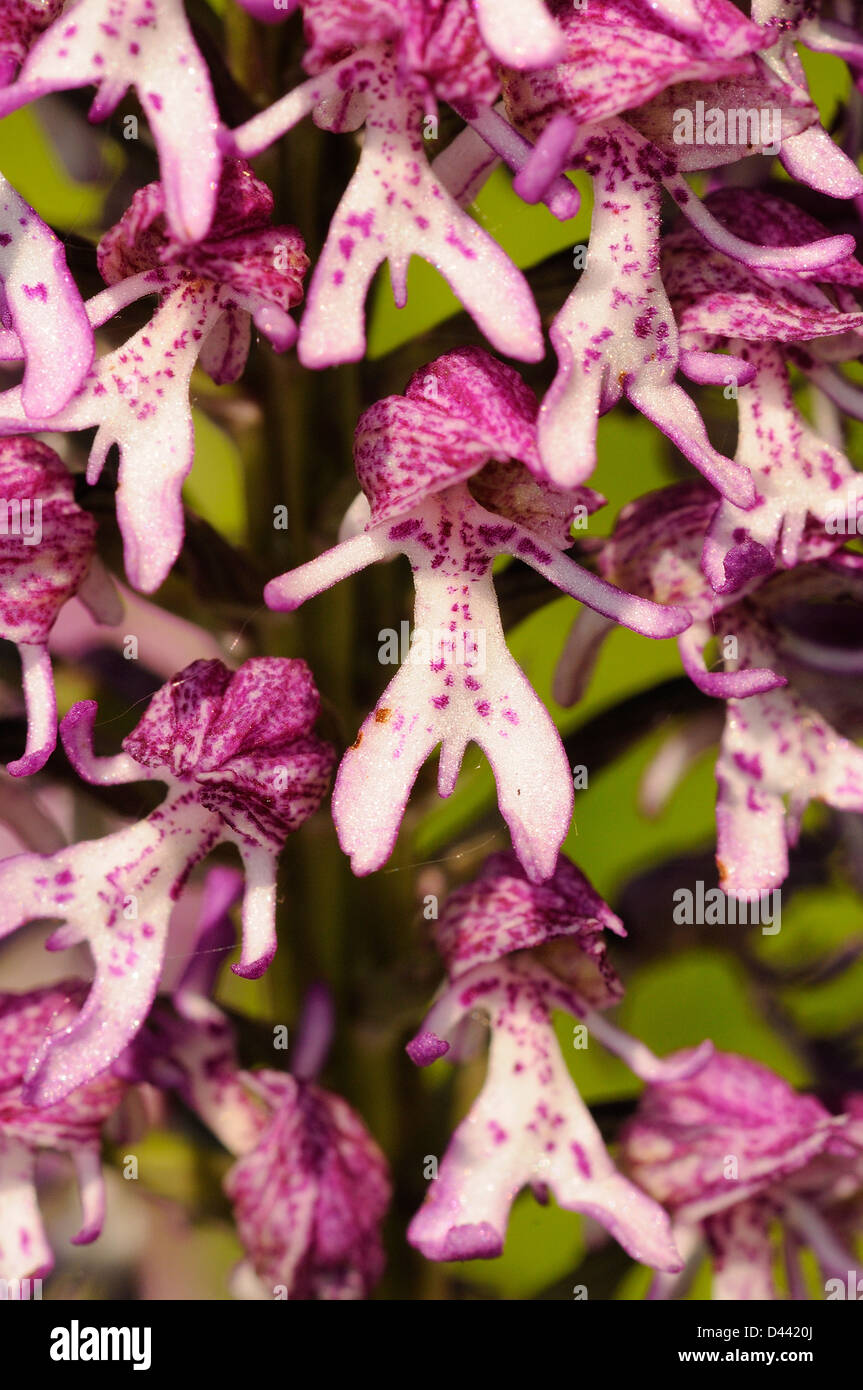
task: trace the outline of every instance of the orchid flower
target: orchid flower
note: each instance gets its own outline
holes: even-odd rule
[[[563,1009],[583,1021],[590,1033],[645,1079],[674,1078],[700,1069],[713,1051],[709,1042],[683,1060],[663,1061],[602,1019],[601,1011],[618,1002],[624,990],[606,957],[603,930],[626,935],[620,922],[572,863],[561,856],[547,884],[530,883],[512,854],[491,855],[478,878],[449,895],[434,933],[450,977],[407,1051],[418,1065],[426,1066],[455,1047],[459,1055],[468,1019],[484,1014],[492,1031],[485,1087],[455,1133],[423,1207],[410,1225],[408,1239],[429,1258],[438,1260],[492,1258],[502,1253],[510,1207],[519,1189],[529,1185],[543,1203],[551,1190],[560,1206],[587,1214],[605,1226],[636,1260],[669,1272],[682,1267],[663,1212],[617,1172],[594,1122],[577,1091],[562,1056],[552,1022],[552,1010]]]
[[[586,481],[595,468],[597,420],[624,396],[667,435],[716,489],[745,509],[755,498],[752,481],[747,471],[714,450],[696,405],[675,379],[679,363],[678,335],[671,306],[662,281],[657,246],[661,185],[650,171],[654,148],[624,123],[608,124],[588,141],[584,162],[596,178],[595,209],[586,267],[577,286],[554,321],[550,336],[558,358],[558,372],[541,408],[539,431],[542,474],[561,487],[573,487]]]
[[[28,726],[25,754],[7,767],[12,776],[26,776],[41,769],[56,746],[57,713],[48,637],[60,610],[76,592],[98,621],[118,621],[122,609],[113,586],[95,553],[96,522],[75,503],[73,481],[58,455],[47,446],[29,437],[0,438],[0,493],[5,514],[0,542],[0,573],[3,583],[0,599],[0,636],[17,644],[21,660]]]
[[[535,143],[533,150],[518,172],[514,187],[529,203],[546,197],[549,183],[565,169],[581,167],[606,127],[615,131],[621,119],[656,146],[647,158],[642,154],[642,171],[661,183],[708,240],[749,263],[800,261],[827,263],[852,243],[833,239],[809,248],[765,250],[719,228],[682,177],[684,173],[735,161],[774,140],[805,129],[818,119],[812,100],[759,64],[758,53],[776,39],[745,19],[729,0],[708,0],[710,23],[687,33],[640,6],[639,0],[611,0],[580,15],[559,0],[567,41],[566,61],[540,72],[504,74],[505,109],[510,120]],[[779,114],[778,131],[737,131],[737,108],[744,99],[748,105]],[[694,118],[698,101],[717,118],[707,131],[696,130]],[[734,112],[734,133],[725,118]]]
[[[92,700],[75,705],[60,725],[64,749],[81,778],[102,787],[154,778],[166,782],[168,797],[147,817],[103,839],[74,845],[49,856],[24,854],[0,864],[3,906],[0,916],[0,938],[33,918],[60,918],[64,923],[51,938],[52,950],[87,941],[97,974],[85,1007],[69,1026],[46,1039],[28,1070],[27,1093],[35,1104],[52,1104],[113,1062],[140,1027],[158,987],[170,912],[193,867],[224,841],[238,846],[245,873],[242,958],[233,971],[247,978],[258,978],[275,955],[276,865],[285,840],[320,805],[332,765],[331,749],[311,733],[319,698],[307,666],[300,660],[255,657],[233,673],[217,660],[194,662],[155,694],[147,711],[114,757],[95,757],[91,741],[97,710]]]
[[[506,647],[492,581],[492,563],[497,554],[516,555],[561,590],[644,635],[663,637],[682,631],[690,620],[687,611],[635,600],[585,571],[564,553],[577,506],[592,511],[600,501],[594,493],[558,491],[536,482],[512,460],[536,465],[535,398],[516,373],[477,348],[444,355],[415,374],[403,395],[379,401],[361,417],[355,437],[355,467],[370,509],[367,527],[311,562],[270,582],[264,596],[269,607],[287,612],[371,563],[405,553],[411,562],[416,589],[415,636],[425,639],[387,688],[342,761],[333,795],[333,814],[341,844],[359,876],[378,869],[391,853],[415,777],[435,746],[442,743],[437,786],[442,797],[452,793],[467,743],[473,739],[490,760],[497,780],[500,809],[528,875],[541,881],[552,873],[572,815],[573,781],[555,725]]]
[[[194,437],[188,386],[196,361],[219,383],[235,380],[243,371],[250,342],[250,318],[279,352],[291,347],[297,330],[287,311],[302,298],[302,278],[308,265],[301,238],[294,228],[268,226],[273,206],[269,190],[242,162],[228,161],[219,188],[216,218],[210,238],[190,247],[174,239],[166,223],[164,193],[159,183],[137,191],[130,207],[99,245],[99,268],[109,288],[88,302],[90,322],[100,324],[121,308],[146,294],[159,294],[160,302],[150,321],[123,344],[99,358],[66,408],[43,418],[27,418],[20,387],[0,395],[0,429],[79,430],[97,426],[86,476],[91,485],[97,481],[111,445],[117,443],[121,455],[116,515],[124,538],[126,571],[133,586],[150,593],[164,580],[179,552],[184,535],[181,486],[193,464]]]
[[[800,0],[759,0],[753,0],[753,16],[761,24],[779,24],[786,35],[793,29],[801,43],[815,52],[826,52],[844,60],[852,70],[858,90],[863,89],[863,41],[861,37],[861,16],[860,0],[850,0],[850,4],[844,4],[842,0],[819,0],[816,5],[806,5]],[[790,66],[794,63],[793,56],[783,53]],[[795,72],[799,77],[799,69],[795,66]]]
[[[666,239],[664,278],[679,319],[685,368],[703,374],[706,347],[727,346],[732,356],[713,358],[706,371],[717,379],[725,368],[727,381],[736,375],[740,425],[736,459],[750,471],[756,486],[756,503],[745,511],[723,498],[708,532],[702,559],[704,571],[718,593],[739,586],[749,572],[768,572],[779,553],[783,567],[791,568],[798,559],[808,516],[825,523],[839,500],[856,517],[860,491],[855,470],[843,453],[809,427],[794,402],[783,344],[806,345],[814,367],[822,353],[829,363],[837,355],[857,356],[863,347],[863,309],[857,297],[863,287],[863,266],[852,256],[818,273],[817,280],[827,288],[838,285],[842,307],[837,308],[814,278],[750,270],[709,248],[691,227]],[[719,221],[753,232],[765,245],[794,238],[803,243],[818,237],[825,229],[793,205],[763,194],[730,189],[713,195],[707,202]],[[737,367],[741,361],[749,364],[749,380]],[[823,365],[815,380],[824,379],[829,369]]]
[[[32,46],[15,81],[0,89],[0,118],[47,93],[95,85],[98,90],[90,110],[90,120],[99,121],[111,115],[130,87],[134,87],[150,126],[159,155],[167,219],[177,240],[193,242],[207,236],[214,215],[221,160],[217,137],[220,122],[207,68],[195,43],[180,0],[80,0],[65,8]],[[19,9],[21,0],[12,0]]]
[[[262,1070],[245,1074],[246,1085],[267,1109],[268,1117],[254,1148],[239,1158],[225,1178],[225,1190],[232,1203],[239,1236],[248,1254],[236,1277],[238,1286],[267,1297],[284,1290],[282,1296],[292,1300],[347,1300],[367,1297],[379,1280],[385,1264],[379,1229],[391,1197],[387,1161],[356,1112],[340,1096],[285,1073]]]
[[[808,96],[808,81],[796,46],[798,41],[815,50],[826,51],[844,59],[856,71],[859,86],[863,67],[863,37],[850,26],[821,21],[820,4],[808,0],[752,0],[752,19],[777,36],[777,42],[762,55],[762,60],[784,83]],[[833,197],[852,197],[863,193],[863,175],[852,160],[832,139],[819,123],[813,123],[808,129],[782,141],[781,160],[789,175]]]
[[[801,168],[800,177],[834,197],[849,198],[863,190],[863,176],[818,125],[818,114],[800,70],[792,74],[778,56],[783,48],[779,29],[747,21],[729,0],[704,0],[700,24],[687,30],[669,20],[668,12],[633,0],[608,0],[581,13],[563,0],[557,0],[560,22],[567,40],[565,61],[534,73],[504,73],[504,89],[509,116],[536,140],[536,150],[515,185],[534,202],[548,182],[584,149],[584,141],[606,120],[624,117],[672,160],[662,177],[668,191],[708,240],[748,263],[765,263],[765,251],[716,226],[683,179],[682,173],[724,165],[759,150],[802,160],[803,143],[817,130],[830,149],[822,167]],[[750,111],[771,113],[772,130],[753,130],[748,120],[740,131],[739,120]],[[702,134],[696,131],[694,119],[698,100],[710,117]],[[798,250],[796,258],[827,256],[827,246]],[[777,248],[769,259],[778,266],[784,256]]]
[[[694,622],[678,639],[684,670],[702,692],[729,701],[717,765],[717,857],[723,889],[736,897],[750,898],[781,885],[788,873],[788,848],[796,843],[803,811],[816,798],[838,808],[863,812],[863,750],[839,733],[819,710],[823,681],[854,672],[857,653],[840,647],[842,604],[861,598],[861,581],[853,555],[831,557],[843,540],[812,525],[801,542],[795,568],[766,581],[756,558],[741,544],[733,595],[713,592],[699,567],[703,541],[715,517],[718,499],[700,484],[681,484],[648,495],[624,509],[599,561],[603,574],[635,592],[665,603],[685,604]],[[562,663],[570,689],[583,689],[585,672],[577,657],[581,641],[577,624]],[[706,669],[704,652],[710,639],[717,640],[723,670]],[[600,634],[588,632],[584,658],[592,663],[598,650]],[[838,608],[837,639],[831,642],[829,626]],[[805,616],[790,608],[795,602],[809,605]],[[564,702],[568,692],[560,681],[555,694]],[[802,662],[812,671],[812,682],[803,679]],[[795,627],[805,622],[803,634],[795,636]]]
[[[758,594],[754,615],[738,608],[724,614],[725,628],[737,634],[742,667],[769,664],[777,668],[789,683],[744,700],[730,699],[717,765],[717,861],[726,891],[746,898],[781,884],[788,874],[788,849],[796,844],[805,809],[816,798],[836,808],[863,813],[863,750],[850,738],[843,736],[823,711],[823,685],[842,676],[843,652],[832,647],[829,636],[831,622],[850,599],[859,604],[862,592],[860,575],[837,562],[805,565],[779,576]],[[796,624],[799,603],[806,604],[810,614],[802,644],[795,641],[794,627],[784,632],[783,618],[787,609]]]
[[[0,173],[0,288],[2,292],[0,347],[0,361],[23,357],[26,366],[19,392],[23,419],[49,414],[64,407],[80,385],[93,360],[93,335],[80,295],[68,269],[62,243]]]
[[[267,1070],[248,1072],[238,1068],[231,1026],[211,997],[225,949],[234,943],[224,908],[236,888],[222,877],[210,884],[210,903],[204,907],[196,948],[170,1003],[160,1000],[134,1050],[138,1073],[162,1085],[170,1085],[237,1159],[223,1182],[247,1256],[232,1278],[236,1297],[346,1300],[366,1297],[381,1276],[384,1260],[379,1228],[391,1197],[387,1162],[358,1115],[342,1098],[318,1086],[316,1076],[325,1059],[332,1033],[332,1006],[325,990],[310,991],[299,1025],[290,1074]]]
[[[0,993],[0,1253],[0,1278],[18,1283],[19,1296],[27,1296],[18,1281],[43,1277],[53,1269],[54,1257],[41,1220],[35,1184],[36,1157],[40,1151],[49,1150],[69,1154],[74,1164],[80,1190],[83,1222],[73,1244],[86,1244],[98,1238],[104,1218],[105,1196],[101,1165],[101,1132],[104,1124],[121,1103],[129,1085],[122,1077],[107,1071],[45,1108],[34,1109],[25,1078],[32,1056],[52,1029],[66,1027],[86,994],[86,984],[72,980],[20,994]]]
[[[818,116],[808,97],[784,84],[752,55],[776,38],[748,23],[730,3],[710,4],[704,32],[675,33],[661,16],[646,19],[631,0],[616,0],[582,15],[560,6],[568,44],[566,62],[542,72],[506,75],[504,90],[510,120],[535,141],[535,151],[519,173],[514,187],[533,202],[566,167],[584,167],[594,176],[594,213],[586,267],[575,290],[552,325],[551,338],[558,357],[558,372],[541,412],[540,440],[543,474],[563,487],[589,479],[595,463],[597,418],[625,394],[638,409],[662,429],[715,487],[739,507],[747,508],[755,499],[751,478],[712,449],[696,407],[674,379],[680,361],[677,334],[661,275],[658,251],[660,194],[665,187],[709,244],[753,267],[808,267],[831,264],[854,248],[846,237],[818,237],[802,246],[752,243],[725,228],[697,198],[683,178],[685,172],[735,160],[752,149],[723,135],[717,144],[679,142],[679,115],[690,113],[698,99],[722,115],[742,105],[779,110],[783,132],[806,130]]]
[[[311,368],[361,359],[365,352],[364,301],[375,270],[388,259],[396,303],[403,307],[407,296],[406,277],[411,254],[432,262],[449,283],[492,345],[504,354],[531,362],[542,358],[544,350],[538,312],[524,277],[487,233],[464,213],[428,164],[423,133],[424,117],[435,111],[437,98],[451,103],[467,100],[489,110],[500,89],[494,58],[480,38],[470,0],[440,0],[432,6],[415,0],[366,0],[359,8],[349,0],[306,0],[303,6],[309,46],[304,62],[313,77],[225,138],[227,148],[248,158],[266,148],[310,112],[319,126],[339,133],[365,127],[359,165],[332,220],[328,237],[313,274],[298,344],[299,361]]]
[[[811,1247],[826,1277],[841,1272],[842,1282],[857,1263],[851,1251],[844,1249],[829,1217],[819,1210],[819,1199],[835,1200],[838,1177],[844,1173],[859,1192],[863,1148],[845,1116],[832,1116],[815,1097],[796,1093],[790,1085],[758,1062],[720,1052],[689,1077],[650,1085],[622,1136],[622,1151],[627,1173],[672,1213],[674,1237],[689,1263],[689,1277],[706,1244],[713,1262],[713,1300],[778,1298],[773,1276],[772,1224],[779,1217],[793,1297],[809,1298],[799,1268],[799,1246]],[[654,1282],[651,1297],[670,1297],[683,1290],[684,1276],[672,1280],[662,1275]]]

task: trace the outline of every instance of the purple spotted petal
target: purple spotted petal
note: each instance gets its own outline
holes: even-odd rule
[[[628,120],[661,151],[673,158],[679,173],[731,164],[756,152],[774,157],[817,122],[818,110],[808,94],[778,79],[765,65],[755,61],[733,75],[675,83],[626,115]]]
[[[354,455],[358,478],[371,506],[370,524],[376,525],[410,513],[429,496],[478,472],[489,459],[503,461],[514,458],[538,469],[535,420],[538,406],[535,397],[513,369],[499,362],[482,349],[468,348],[440,357],[413,375],[403,396],[388,397],[369,408],[359,420],[355,435]]]
[[[858,289],[863,285],[863,267],[848,255],[821,270],[798,275],[776,271],[757,273],[707,246],[692,227],[665,239],[664,278],[683,335],[706,334],[712,340],[731,340],[799,342],[861,329],[861,311],[853,300],[847,300],[844,312],[809,282],[813,279]],[[712,195],[705,204],[719,222],[768,247],[783,244],[812,244],[824,230],[821,225],[786,202],[775,197],[735,190]]]
[[[64,12],[32,47],[15,83],[0,91],[0,115],[4,115],[46,93],[93,85],[99,88],[91,110],[91,119],[102,119],[112,113],[130,86],[135,87],[158,149],[168,217],[177,237],[193,242],[207,234],[212,218],[221,159],[216,138],[219,122],[208,71],[194,41],[180,0],[95,0],[82,0]]]
[[[589,1215],[604,1226],[638,1260],[659,1269],[676,1270],[682,1266],[672,1239],[667,1216],[658,1205],[617,1172],[597,1128],[574,1085],[559,1049],[551,1021],[552,1003],[544,977],[527,961],[509,960],[492,965],[480,965],[460,976],[432,1009],[424,1029],[438,1037],[450,1039],[467,1013],[478,1009],[488,1017],[492,1029],[487,1075],[482,1092],[456,1131],[423,1206],[409,1225],[408,1239],[429,1258],[441,1261],[496,1257],[503,1249],[510,1207],[519,1190],[528,1185],[551,1191],[560,1206]]]
[[[18,343],[8,354],[0,348],[0,356],[24,357],[25,370],[20,392],[24,419],[52,413],[66,405],[79,386],[93,359],[93,337],[81,297],[68,270],[63,245],[0,174],[0,274],[4,303],[4,328],[14,327]]]
[[[193,463],[193,434],[188,385],[202,341],[215,326],[222,311],[218,288],[205,282],[177,287],[167,296],[149,324],[120,347],[100,358],[89,372],[79,393],[65,409],[41,421],[27,421],[18,387],[0,397],[0,429],[19,429],[26,424],[52,430],[97,429],[88,467],[88,481],[96,483],[111,445],[118,444],[120,451],[120,481],[117,496],[117,514],[125,545],[125,568],[131,584],[145,593],[153,592],[164,579],[179,552],[183,539],[182,485]]]
[[[627,1124],[622,1139],[626,1171],[649,1193],[689,1221],[731,1207],[794,1173],[830,1143],[836,1122],[814,1097],[798,1095],[788,1083],[760,1064],[746,1058],[720,1053],[689,1079],[648,1087],[634,1119]]]
[[[643,594],[663,603],[684,604],[698,621],[712,616],[719,601],[701,571],[700,562],[705,533],[716,510],[718,498],[701,480],[676,484],[644,495],[622,508],[612,536],[603,548],[601,559],[602,574],[634,593]]]
[[[269,1298],[282,1288],[282,1297],[299,1300],[366,1298],[380,1278],[385,1263],[379,1228],[391,1198],[387,1162],[358,1115],[339,1097],[316,1086],[273,1071],[259,1071],[247,1079],[269,1108],[269,1119],[254,1148],[241,1157],[225,1178],[225,1190],[233,1205],[238,1232],[253,1270]]]
[[[360,359],[365,353],[364,301],[376,268],[388,259],[396,303],[403,306],[407,296],[406,276],[410,257],[417,254],[435,265],[496,350],[528,362],[540,359],[544,351],[538,313],[525,278],[496,243],[459,206],[436,177],[427,160],[422,133],[423,102],[399,89],[398,71],[383,54],[371,73],[357,63],[356,81],[366,104],[365,134],[358,168],[331,222],[328,237],[309,285],[308,304],[301,326],[298,353],[304,365],[316,368]]]
[[[516,458],[529,467],[536,463],[535,425],[538,408],[536,397],[517,372],[482,349],[467,347],[443,355],[417,371],[407,384],[404,394],[409,399],[429,402],[445,415],[472,426],[477,437],[488,442],[490,458]]]
[[[710,243],[747,265],[779,268],[828,264],[853,248],[850,237],[833,237],[802,248],[758,246],[721,227],[695,196],[683,176],[685,171],[739,160],[756,149],[791,156],[799,142],[806,142],[808,181],[836,196],[851,196],[857,176],[852,164],[822,132],[832,154],[818,175],[817,157],[808,153],[818,113],[804,82],[780,69],[772,70],[752,54],[776,42],[778,32],[749,25],[730,4],[714,6],[703,27],[684,34],[665,29],[659,16],[653,15],[656,31],[647,33],[630,0],[591,9],[591,15],[564,14],[561,20],[573,37],[568,61],[544,72],[510,75],[505,84],[506,105],[513,123],[536,142],[536,148],[516,183],[533,202],[543,193],[543,184],[574,162],[589,163],[589,150],[598,133],[592,127],[622,113],[651,143],[653,169],[642,156],[640,173],[661,182]],[[758,116],[758,131],[740,131],[740,119],[749,109]],[[549,164],[548,137],[559,128],[562,140]],[[567,152],[566,121],[574,138]],[[703,129],[706,111],[710,118],[710,129]],[[548,165],[539,182],[539,165]],[[613,35],[603,26],[617,24]],[[715,42],[704,42],[712,29]],[[587,37],[587,49],[578,46]],[[841,177],[834,169],[841,162]]]
[[[648,635],[667,636],[683,630],[691,619],[685,610],[661,607],[625,594],[592,575],[535,534],[480,507],[462,482],[432,493],[405,520],[381,524],[348,539],[314,561],[270,582],[264,600],[272,608],[289,610],[365,565],[403,550],[412,563],[416,593],[413,639],[408,657],[343,758],[333,795],[333,813],[342,845],[359,875],[373,872],[390,855],[416,775],[434,748],[442,744],[437,785],[442,796],[452,793],[468,741],[481,746],[496,773],[500,809],[511,830],[514,847],[530,878],[540,882],[551,875],[571,816],[574,788],[562,745],[548,713],[508,651],[500,623],[491,572],[494,555],[513,552],[560,588],[600,611]],[[427,461],[420,452],[420,476],[428,489]],[[380,451],[378,477],[385,476],[386,452]]]
[[[717,513],[718,501],[715,493],[701,482],[686,482],[659,489],[626,505],[620,513],[613,534],[603,548],[600,559],[602,574],[622,588],[664,604],[685,605],[696,622],[714,626],[714,617],[742,595],[737,592],[715,592],[701,568],[705,537]],[[826,535],[821,526],[808,524],[799,545],[799,560],[808,561],[829,556],[841,543],[843,537]],[[756,586],[773,567],[769,554],[764,565],[751,555],[752,569],[745,576],[745,587]],[[742,589],[737,582],[730,589]]]
[[[299,5],[300,0],[236,0],[249,13],[260,22],[274,24],[283,22]]]
[[[95,322],[142,295],[157,292],[163,297],[149,322],[121,346],[97,359],[70,403],[54,415],[28,420],[20,386],[0,395],[0,432],[26,427],[59,430],[96,429],[87,472],[88,482],[96,483],[109,450],[115,443],[121,452],[116,514],[124,540],[126,570],[131,583],[143,592],[153,592],[165,578],[182,546],[184,523],[180,489],[192,465],[194,444],[189,388],[192,371],[201,356],[219,380],[232,380],[242,368],[249,339],[247,314],[280,350],[290,345],[297,331],[287,311],[302,297],[301,281],[308,262],[295,229],[266,227],[272,203],[269,191],[242,162],[228,161],[219,192],[219,227],[208,240],[191,249],[169,236],[165,223],[162,191],[157,184],[141,189],[117,227],[107,234],[100,247],[100,266],[111,287],[89,303]]]
[[[308,735],[319,712],[319,698],[309,669],[303,661],[287,661],[277,658],[254,658],[232,673],[218,660],[196,661],[157,692],[134,732],[125,738],[123,748],[143,767],[180,777],[210,772],[243,755],[266,757],[298,738]]]
[[[495,962],[511,952],[524,950],[561,938],[575,937],[586,968],[576,988],[595,1007],[606,1007],[619,999],[623,990],[606,960],[601,934],[604,929],[623,936],[623,925],[574,864],[560,855],[553,876],[544,885],[530,883],[514,855],[501,853],[488,857],[478,878],[450,893],[435,930],[436,943],[453,981],[477,965]]]
[[[2,1277],[11,1281],[46,1276],[54,1266],[54,1257],[44,1229],[38,1203],[34,1152],[21,1141],[0,1137],[0,1266]],[[6,1295],[10,1299],[15,1298],[16,1286],[11,1284]],[[26,1284],[17,1286],[23,1298],[28,1290]]]
[[[695,405],[675,379],[679,360],[677,328],[661,279],[657,244],[660,188],[645,171],[651,148],[621,122],[586,141],[586,161],[596,180],[594,217],[586,265],[577,286],[552,324],[551,337],[559,361],[556,378],[542,405],[539,422],[539,439],[543,471],[558,486],[570,488],[586,481],[595,467],[597,420],[624,395],[664,432],[719,491],[744,507],[754,499],[752,484],[747,472],[714,450]]]
[[[87,1243],[100,1233],[104,1202],[100,1163],[100,1137],[103,1124],[120,1103],[128,1085],[116,1075],[106,1074],[85,1084],[47,1108],[34,1109],[24,1080],[34,1054],[42,1046],[45,1036],[61,1030],[74,1015],[86,993],[86,983],[67,981],[23,994],[0,994],[0,1092],[2,1096],[2,1135],[0,1139],[0,1277],[9,1280],[44,1276],[53,1268],[53,1256],[42,1226],[36,1194],[34,1160],[40,1149],[68,1153],[74,1161],[81,1190],[83,1225],[74,1243]]]
[[[669,22],[670,11],[682,8],[675,0],[660,13],[646,0],[609,0],[579,8],[564,0],[555,0],[551,8],[565,35],[566,53],[564,61],[537,72],[505,74],[504,87],[509,110],[519,125],[547,119],[551,111],[564,111],[584,127],[643,104],[674,82],[757,71],[751,55],[774,42],[774,37],[749,22],[729,0],[706,0],[700,5],[701,23],[691,28]]]
[[[701,541],[714,511],[706,488],[685,483],[648,496],[627,507],[602,557],[602,571],[635,592],[686,604],[696,621],[679,639],[684,669],[709,695],[730,698],[717,769],[717,856],[723,888],[735,896],[751,899],[780,885],[788,872],[788,846],[794,843],[808,802],[817,798],[842,809],[860,810],[863,793],[863,753],[814,708],[793,667],[789,684],[782,659],[786,641],[773,623],[772,612],[792,596],[830,602],[856,584],[856,571],[846,565],[810,563],[829,555],[843,539],[810,522],[797,539],[798,561],[794,568],[763,583],[772,563],[766,549],[767,567],[752,558],[739,593],[713,593],[698,565]],[[823,674],[855,670],[856,653],[850,653],[852,664],[818,640],[825,637],[822,618],[819,631],[797,645]],[[711,637],[719,642],[720,658],[713,670],[705,669],[704,650]]]
[[[544,350],[538,313],[525,278],[492,238],[465,213],[429,164],[422,132],[424,116],[439,98],[488,110],[500,91],[496,64],[480,38],[470,0],[447,0],[431,9],[408,0],[306,0],[304,15],[310,46],[303,61],[315,76],[225,138],[225,147],[247,156],[257,154],[311,112],[319,126],[340,132],[365,127],[359,163],[333,219],[312,279],[297,351],[304,365],[317,368],[360,359],[365,353],[364,303],[373,274],[388,260],[395,299],[400,307],[406,302],[408,265],[412,254],[425,258],[443,275],[494,347],[520,360],[540,360]]]
[[[237,358],[234,375],[243,367],[248,346],[248,315],[279,352],[292,345],[297,329],[288,312],[303,299],[302,281],[309,265],[301,235],[291,226],[270,226],[273,208],[272,193],[243,160],[226,160],[217,195],[214,224],[207,238],[190,247],[172,235],[165,214],[165,196],[162,184],[151,184],[137,191],[120,221],[102,238],[98,250],[99,268],[107,284],[113,286],[131,277],[176,266],[199,280],[211,281],[225,288],[222,298],[225,308],[204,350],[214,351],[214,338],[226,337],[221,354]],[[227,380],[225,366],[218,366],[214,379]]]
[[[77,844],[49,856],[27,854],[6,860],[0,868],[4,907],[0,915],[0,937],[33,918],[56,918],[66,923],[54,937],[54,948],[87,940],[96,966],[95,983],[79,1016],[38,1051],[28,1071],[28,1094],[36,1104],[52,1104],[112,1063],[139,1029],[158,987],[170,914],[191,870],[221,841],[237,845],[247,877],[243,908],[243,954],[235,972],[254,978],[264,971],[275,953],[276,860],[288,835],[315,810],[326,790],[332,759],[331,750],[310,732],[317,706],[305,662],[261,657],[232,675],[218,662],[197,662],[179,674],[153,698],[155,709],[126,740],[123,754],[98,759],[91,750],[95,703],[76,704],[60,726],[66,752],[79,774],[90,782],[108,786],[157,776],[169,789],[164,802],[147,817],[102,840]]]
[[[12,775],[21,776],[36,772],[44,765],[56,745],[57,723],[53,678],[46,642],[62,606],[84,587],[93,569],[96,522],[75,503],[73,480],[55,451],[27,436],[0,439],[0,494],[4,511],[3,533],[0,537],[0,636],[17,644],[21,658],[28,727],[25,755],[7,766]]]
[[[361,49],[387,40],[387,50],[395,59],[402,87],[411,86],[418,94],[431,90],[448,102],[466,96],[490,105],[499,92],[499,80],[493,55],[483,42],[474,11],[474,0],[436,0],[431,4],[409,0],[303,0],[304,20],[309,47],[303,61],[308,72],[317,73],[343,56],[347,49]]]
[[[571,814],[574,789],[562,746],[550,717],[506,648],[490,572],[496,554],[515,554],[558,587],[603,614],[650,636],[672,636],[689,626],[690,613],[633,597],[588,573],[562,553],[576,495],[590,508],[597,497],[535,485],[521,486],[509,467],[480,474],[488,457],[508,463],[511,452],[533,460],[535,402],[512,371],[475,349],[449,355],[414,374],[405,397],[391,397],[368,410],[359,425],[356,447],[357,466],[371,515],[364,533],[353,509],[344,541],[315,560],[270,582],[264,593],[268,606],[287,612],[366,565],[404,552],[411,561],[416,589],[414,632],[408,652],[395,650],[382,659],[404,662],[344,757],[334,790],[333,812],[342,845],[359,875],[375,871],[391,853],[413,784],[423,763],[440,743],[438,786],[441,796],[452,793],[468,740],[478,743],[494,768],[501,811],[510,827],[515,850],[530,880],[540,882],[552,875]],[[505,514],[483,508],[462,480],[471,473],[483,498]]]
[[[419,643],[361,727],[355,744],[345,754],[333,792],[333,814],[342,847],[350,856],[355,874],[366,874],[380,867],[391,853],[413,784],[421,766],[440,743],[439,792],[446,796],[453,791],[467,742],[474,741],[488,757],[496,776],[500,811],[509,825],[515,849],[530,876],[541,881],[550,874],[570,822],[573,800],[572,779],[560,739],[549,715],[504,645],[487,571],[485,584],[447,582],[444,574],[438,611],[428,607],[418,586],[416,618],[425,617],[425,630],[441,633],[437,649],[423,653]],[[458,611],[457,626],[450,632],[449,613]]]
[[[762,343],[742,350],[742,355],[758,368],[753,383],[738,388],[739,427],[737,459],[751,471],[757,492],[755,506],[744,512],[723,498],[712,520],[703,552],[703,568],[718,592],[731,592],[743,586],[754,573],[768,571],[775,561],[790,569],[800,558],[807,525],[813,518],[825,524],[837,512],[856,519],[858,510],[863,511],[863,493],[856,471],[841,451],[817,436],[804,419],[794,403],[791,383],[780,350]]]

